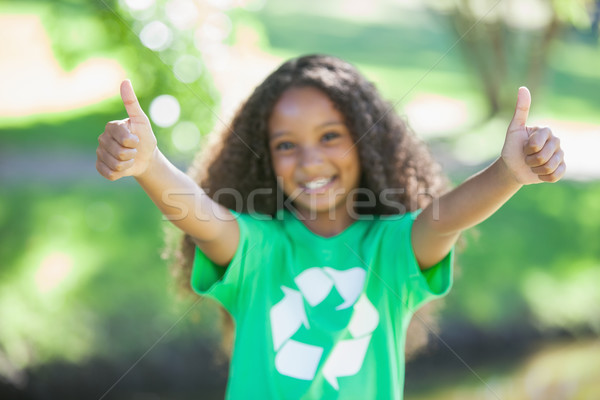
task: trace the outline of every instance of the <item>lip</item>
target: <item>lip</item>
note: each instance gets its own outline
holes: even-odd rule
[[[338,179],[337,175],[334,176],[330,178],[332,179],[325,185],[319,188],[314,189],[310,189],[305,186],[302,184],[300,184],[303,193],[308,194],[317,194],[324,193],[330,189],[335,183]]]

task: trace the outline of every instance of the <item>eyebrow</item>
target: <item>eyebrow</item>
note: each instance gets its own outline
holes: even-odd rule
[[[335,125],[343,125],[343,122],[339,121],[328,121],[324,123],[319,125],[315,128],[315,130],[323,128],[328,126]],[[289,132],[290,131],[281,130],[283,131],[277,131],[273,133],[270,137],[270,139],[275,139]]]

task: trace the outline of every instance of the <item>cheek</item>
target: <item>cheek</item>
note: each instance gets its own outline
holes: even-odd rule
[[[294,165],[293,161],[288,157],[274,157],[272,162],[273,166],[273,170],[276,176],[283,177],[288,177],[293,171]]]
[[[338,163],[342,168],[350,173],[350,175],[360,174],[360,161],[358,155],[352,148],[348,146],[344,146],[336,149],[331,152],[328,156],[333,160],[337,160]]]

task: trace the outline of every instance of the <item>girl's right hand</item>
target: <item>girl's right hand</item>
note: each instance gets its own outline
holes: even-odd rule
[[[101,175],[112,181],[128,176],[139,177],[146,172],[157,152],[157,141],[148,118],[140,106],[129,79],[121,83],[120,90],[122,99],[129,118],[122,120],[108,122],[103,133],[98,138],[99,144],[96,152],[97,156],[96,168]]]

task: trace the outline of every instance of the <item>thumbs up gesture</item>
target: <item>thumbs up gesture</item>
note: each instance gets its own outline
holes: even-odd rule
[[[108,122],[103,133],[98,138],[99,144],[96,152],[97,156],[96,168],[101,175],[112,181],[119,179],[125,176],[139,176],[147,170],[157,149],[157,142],[148,118],[140,106],[129,80],[124,80],[120,87],[121,96],[129,118],[122,120]]]
[[[518,183],[525,185],[544,182],[555,182],[561,179],[565,172],[566,168],[563,151],[560,147],[560,140],[546,127],[530,127],[526,125],[531,102],[531,96],[529,90],[525,87],[520,87],[518,93],[518,97],[514,116],[508,128],[504,145],[502,150],[501,157],[507,167]]]

